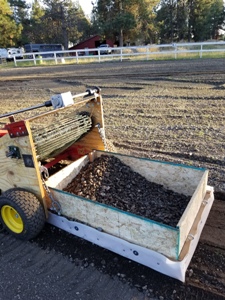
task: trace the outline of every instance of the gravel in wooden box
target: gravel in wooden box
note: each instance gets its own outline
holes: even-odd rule
[[[54,198],[62,204],[62,215],[74,219],[96,228],[100,228],[105,232],[133,243],[158,252],[170,258],[177,260],[204,198],[206,191],[208,172],[204,169],[134,157],[119,154],[96,151],[94,152],[95,160],[90,163],[89,156],[85,156],[65,168],[50,178],[48,184],[51,188]]]

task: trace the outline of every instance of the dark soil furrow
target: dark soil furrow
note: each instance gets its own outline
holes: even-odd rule
[[[73,65],[61,65],[49,67],[13,68],[1,68],[0,85],[0,113],[12,111],[47,101],[54,94],[70,91],[74,94],[84,92],[87,88],[97,86],[102,87],[106,136],[114,145],[119,153],[201,167],[209,169],[209,184],[215,188],[215,200],[196,251],[186,274],[186,283],[184,284],[87,242],[47,225],[38,237],[30,243],[17,241],[7,235],[0,233],[0,300],[29,299],[105,300],[123,299],[127,300],[152,299],[156,300],[195,299],[225,299],[224,271],[225,267],[225,201],[224,141],[225,133],[225,109],[224,94],[225,86],[224,59],[201,59],[195,60],[132,62]],[[20,120],[39,112],[35,111],[15,116],[16,120]]]

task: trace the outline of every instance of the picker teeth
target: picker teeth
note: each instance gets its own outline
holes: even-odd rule
[[[90,130],[92,126],[92,121],[90,117],[86,114],[79,114],[72,117],[74,118],[68,117],[60,120],[60,122],[44,127],[42,130],[34,130],[33,134],[33,138],[36,151],[38,159],[42,160],[58,154],[67,148],[76,141],[82,136]]]

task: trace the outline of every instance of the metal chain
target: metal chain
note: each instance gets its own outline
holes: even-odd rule
[[[40,165],[40,171],[43,184],[44,187],[48,195],[51,200],[51,205],[52,205],[50,209],[55,211],[59,214],[57,215],[61,215],[62,210],[61,207],[60,203],[56,200],[54,198],[51,192],[45,182],[45,178],[46,180],[49,176],[47,168],[43,167],[45,166]],[[106,151],[108,151],[108,149],[105,137],[105,133],[103,127],[102,129],[99,123],[96,126],[98,130],[100,136],[104,145]]]
[[[61,215],[62,213],[62,209],[60,203],[56,200],[54,198],[51,192],[45,182],[45,178],[46,180],[49,176],[48,171],[48,169],[41,165],[40,167],[40,171],[43,185],[51,201],[51,205],[50,210],[56,211],[58,215]]]
[[[106,151],[108,151],[108,147],[106,142],[105,133],[104,129],[102,128],[101,127],[99,123],[94,127],[97,127],[98,131],[104,145]]]

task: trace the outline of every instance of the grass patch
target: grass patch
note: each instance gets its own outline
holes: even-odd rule
[[[207,49],[204,47],[202,53],[199,46],[194,46],[187,48],[177,46],[177,51],[174,51],[174,47],[170,47],[160,48],[160,47],[138,48],[128,48],[123,49],[123,53],[121,57],[120,50],[115,49],[111,55],[100,55],[100,59],[98,55],[81,56],[77,57],[73,56],[72,57],[68,56],[67,57],[57,58],[57,62],[54,58],[37,58],[36,61],[32,60],[17,60],[17,67],[44,66],[62,65],[77,64],[86,64],[90,63],[124,61],[137,61],[156,60],[160,61],[165,60],[199,59],[200,58],[225,58],[225,47],[221,49],[217,49],[215,46],[215,51],[209,52],[203,52]],[[0,64],[0,68],[15,67],[14,62],[9,62],[5,64]],[[159,52],[160,49],[162,50]],[[187,52],[192,51],[194,52]]]

